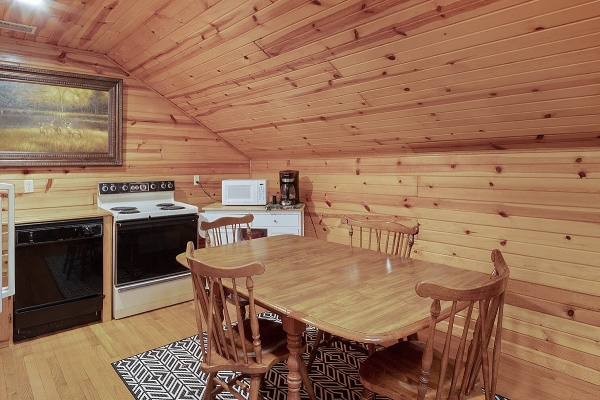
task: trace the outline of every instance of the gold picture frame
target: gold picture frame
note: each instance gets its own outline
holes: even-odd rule
[[[123,84],[122,79],[61,72],[0,64],[0,148],[0,166],[8,167],[13,166],[119,166],[123,164],[122,126]]]

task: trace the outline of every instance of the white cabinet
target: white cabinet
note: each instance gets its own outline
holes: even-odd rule
[[[303,203],[299,208],[288,209],[266,210],[264,206],[224,206],[220,203],[216,203],[202,208],[204,212],[199,214],[201,220],[206,220],[211,221],[224,216],[242,216],[249,213],[254,214],[254,219],[251,225],[252,231],[258,235],[263,236],[271,236],[283,234],[287,234],[304,235],[304,207]]]

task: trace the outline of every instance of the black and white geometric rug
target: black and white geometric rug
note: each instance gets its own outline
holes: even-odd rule
[[[136,400],[180,400],[191,399],[198,400],[202,398],[207,374],[200,373],[200,346],[197,335],[185,339],[118,361],[112,364],[115,370],[127,386]],[[322,346],[317,353],[317,357],[309,374],[314,387],[316,398],[325,400],[359,400],[362,390],[358,375],[359,364],[366,358],[365,354],[342,343],[336,342],[334,347]],[[278,363],[265,377],[266,388],[260,392],[267,400],[285,400],[287,393],[287,366],[283,363]],[[316,334],[316,329],[309,327],[306,333],[307,343],[313,344]],[[222,393],[216,398],[220,399],[235,400],[233,396],[227,393]],[[260,318],[277,319],[276,315],[269,313],[263,313]],[[309,399],[304,389],[301,390],[302,399]],[[225,380],[234,374],[224,373],[221,377]],[[495,400],[508,400],[497,395]],[[303,354],[307,362],[308,353]],[[386,399],[379,395],[377,399]]]

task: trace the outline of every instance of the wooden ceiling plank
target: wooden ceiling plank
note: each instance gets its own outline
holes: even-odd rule
[[[443,75],[434,75],[436,69],[428,69],[411,73],[410,76],[415,75],[412,82],[405,82],[401,87],[397,88],[389,89],[390,85],[394,85],[389,81],[394,79],[391,73],[383,77],[381,75],[372,73],[368,75],[374,79],[380,78],[381,83],[377,85],[370,81],[367,81],[367,75],[356,79],[356,81],[364,86],[369,86],[372,88],[360,92],[365,94],[365,98],[370,101],[372,97],[371,93],[379,93],[373,87],[382,87],[381,91],[384,93],[394,90],[397,92],[403,92],[406,87],[411,87],[415,79],[421,79],[425,80],[427,76],[440,76],[437,80],[447,80],[446,76],[452,75],[453,81],[462,76],[472,79],[472,71],[465,65],[475,64],[476,61],[466,63],[456,67],[445,64],[438,68],[446,71]],[[511,71],[505,71],[506,67],[516,71],[526,68],[533,69],[538,66],[528,61],[522,61],[521,64],[504,66],[500,65],[487,69],[488,75],[508,74]],[[342,78],[335,81],[334,84],[349,84],[353,81],[348,78]],[[571,39],[566,42],[578,46],[582,46],[582,40]],[[547,68],[552,65],[551,62],[552,58],[548,59],[540,59],[536,62],[543,62]],[[567,62],[563,57],[555,56],[554,61],[561,63]],[[594,37],[598,36],[593,34],[593,37],[588,39],[587,43],[594,43]],[[406,79],[406,75],[402,74],[397,79]],[[502,54],[495,57],[497,59],[502,60]],[[554,48],[562,48],[555,45]],[[569,50],[568,45],[565,51]],[[474,66],[470,68],[476,68],[476,64]],[[524,68],[520,66],[524,64]],[[550,46],[545,47],[550,49]]]
[[[390,14],[394,13],[399,4],[404,8],[414,6],[419,0],[373,0],[367,4],[361,0],[348,0],[337,4],[313,16],[309,19],[296,22],[277,31],[271,32],[255,42],[268,54],[272,57],[291,51],[296,50],[304,46],[318,41],[322,38],[334,34],[338,34],[342,30],[347,30],[349,26],[359,26],[366,22],[381,18],[383,12]]]
[[[151,69],[140,75],[141,79],[151,85],[180,73],[193,73],[191,69],[205,61],[216,57],[259,38],[267,32],[278,29],[297,20],[304,19],[321,8],[310,2],[302,4],[301,0],[278,1],[262,10],[257,11],[250,18],[246,18],[222,31],[217,35],[211,36],[202,42],[202,46],[185,50],[175,55],[170,59],[162,63],[159,67]]]
[[[454,102],[444,106],[430,107],[425,106],[405,109],[400,108],[376,114],[371,114],[361,117],[359,121],[345,124],[348,129],[360,129],[373,126],[373,122],[377,122],[378,126],[391,126],[408,117],[424,121],[443,121],[447,123],[451,120],[496,115],[529,113],[548,118],[563,114],[563,104],[565,98],[569,98],[569,107],[564,111],[568,113],[577,108],[588,107],[598,103],[597,96],[600,92],[599,85],[572,88],[547,92],[528,93],[519,96],[497,97],[472,101],[468,105],[460,102]],[[287,106],[284,100],[279,102],[280,108],[272,102],[239,108],[234,107],[221,111],[213,116],[206,116],[201,119],[207,123],[218,123],[228,118],[233,118],[250,121],[256,118],[256,114],[260,112],[260,118],[271,118],[270,122],[275,122],[279,115],[284,115],[288,118],[300,117],[307,118],[315,115],[328,116],[334,109],[321,107],[319,103],[327,104],[327,106],[346,103],[355,96],[346,96],[342,98],[338,97],[335,102],[302,104],[298,106]],[[360,97],[352,101],[357,109],[366,106]]]
[[[415,73],[432,73],[437,69],[443,68],[450,72],[460,72],[472,68],[476,65],[480,68],[496,66],[513,62],[527,60],[533,60],[538,57],[543,57],[558,54],[565,45],[565,51],[571,51],[597,45],[595,27],[599,23],[598,18],[592,19],[543,30],[521,36],[515,35],[493,42],[489,42],[472,47],[465,47],[449,52],[444,52],[390,66],[389,60],[381,58],[371,67],[372,71],[385,72],[389,77],[397,76],[404,80],[408,73],[411,77]],[[344,68],[340,71],[344,76],[359,75],[364,73],[363,64],[355,64],[361,69]]]
[[[120,1],[110,15],[116,19],[102,30],[102,36],[98,35],[86,45],[86,49],[102,54],[109,55],[111,49],[135,33],[140,25],[154,14],[156,10],[162,9],[170,0],[148,0],[144,1]]]
[[[271,102],[261,103],[254,105],[247,105],[243,107],[231,107],[228,109],[220,110],[217,114],[204,116],[200,118],[204,121],[219,121],[229,118],[249,119],[256,118],[270,118],[272,122],[281,115],[285,115],[286,118],[299,117],[307,117],[317,115],[324,115],[341,111],[348,111],[344,109],[360,109],[368,106],[366,103],[358,94],[350,94],[350,95],[300,104],[288,105],[284,99],[277,102]]]
[[[219,77],[228,72],[243,68],[248,65],[254,64],[269,58],[255,43],[251,42],[214,59],[210,60],[203,64],[203,75],[209,74],[213,77]],[[166,98],[188,97],[193,96],[197,93],[201,93],[212,88],[211,86],[197,82],[197,76],[190,72],[176,76],[171,79],[164,80],[152,86],[158,91],[163,93]],[[223,84],[220,81],[218,85]]]
[[[334,46],[332,43],[330,47],[324,48],[320,44],[318,50],[313,48],[307,48],[310,46],[305,46],[299,54],[311,54],[309,59],[304,60],[299,58],[299,61],[296,55],[292,57],[287,54],[281,55],[271,60],[267,60],[259,64],[263,65],[266,64],[272,65],[273,72],[279,74],[282,69],[281,64],[286,66],[285,70],[289,68],[296,69],[309,61],[312,63],[318,61],[317,55],[315,51],[321,52],[324,56],[320,59],[328,59],[335,56],[335,51]],[[277,66],[273,61],[276,59],[282,62]],[[352,50],[357,50],[355,44],[352,44]],[[346,39],[343,39],[341,43],[346,43]],[[248,68],[256,68],[259,66],[251,66]],[[225,77],[219,79],[220,83]],[[213,84],[207,83],[210,87]],[[214,85],[219,85],[216,81]],[[350,51],[348,48],[344,51]]]
[[[406,55],[410,55],[410,60],[419,60],[440,54],[448,54],[461,49],[475,48],[486,43],[492,43],[533,32],[537,32],[536,28],[550,29],[571,22],[579,21],[597,14],[598,11],[588,5],[583,7],[587,13],[582,15],[580,10],[570,9],[563,14],[556,15],[555,11],[564,7],[560,2],[548,1],[540,4],[528,2],[482,15],[476,15],[472,18],[423,32],[418,32],[395,42],[371,48],[345,56],[337,57],[332,63],[342,71],[356,64],[356,60],[363,60],[359,63],[362,68],[348,73],[355,74],[371,70],[370,60],[385,60],[387,55],[395,55],[394,59],[389,59],[389,66],[406,61]],[[588,0],[574,0],[574,3],[582,3]]]
[[[585,64],[586,68],[579,67],[576,72],[584,74],[565,78],[563,75],[554,71],[559,78],[543,82],[528,82],[512,87],[508,86],[491,96],[488,88],[471,88],[463,90],[461,86],[455,89],[455,93],[448,94],[444,89],[437,89],[430,91],[431,99],[426,102],[427,105],[440,104],[445,104],[458,101],[460,102],[491,97],[512,95],[525,92],[547,90],[554,88],[564,87],[575,82],[583,85],[598,82],[591,75],[598,70],[597,62]],[[393,111],[397,109],[397,104],[385,107],[377,108],[374,107],[367,109],[361,113],[360,118],[364,118],[365,115],[372,115],[387,111]],[[356,118],[356,113],[351,112],[347,114],[329,115],[327,119],[330,121],[342,121],[355,122],[352,118]],[[414,108],[418,100],[410,104],[408,108]],[[312,119],[301,121],[309,123]],[[225,132],[227,130],[219,130],[219,133]],[[292,123],[288,121],[284,123],[286,124]],[[256,126],[248,126],[253,129]],[[284,124],[282,121],[277,124]]]
[[[170,34],[163,37],[157,37],[156,43],[147,47],[138,54],[125,61],[123,67],[137,74],[142,78],[146,77],[146,72],[161,63],[167,61],[185,51],[198,46],[202,47],[204,41],[218,34],[223,30],[250,16],[257,11],[265,8],[272,3],[267,0],[258,0],[251,3],[241,2],[221,1],[199,13],[190,21],[183,24]]]

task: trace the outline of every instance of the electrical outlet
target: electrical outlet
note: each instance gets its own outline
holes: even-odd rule
[[[194,175],[194,179],[193,184],[195,185],[199,185],[200,183],[200,176],[198,175]]]
[[[34,189],[33,180],[24,180],[24,193],[30,193],[34,192]]]

